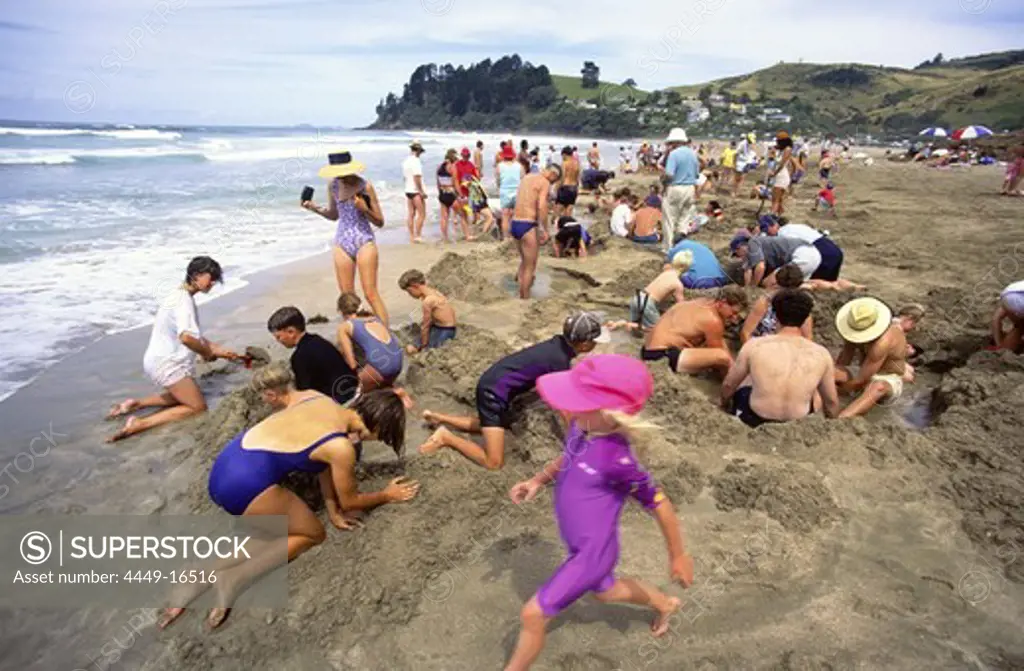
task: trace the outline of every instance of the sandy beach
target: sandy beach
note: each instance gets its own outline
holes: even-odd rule
[[[583,600],[554,622],[537,670],[589,671],[771,669],[1024,669],[1024,520],[1020,422],[1024,422],[1024,358],[982,351],[999,290],[1024,276],[1024,243],[1019,200],[999,197],[1000,168],[939,169],[889,162],[879,156],[872,166],[850,162],[837,175],[838,220],[808,213],[818,187],[802,184],[789,204],[791,219],[828,229],[846,254],[844,274],[893,306],[921,302],[930,312],[910,341],[924,350],[917,382],[899,403],[856,420],[809,419],[751,430],[718,409],[716,381],[672,374],[663,363],[650,365],[656,384],[648,415],[664,429],[646,449],[645,463],[678,509],[697,568],[695,586],[684,592],[670,585],[664,543],[656,525],[635,505],[623,515],[621,573],[641,576],[685,599],[668,637],[654,641],[646,612]],[[409,417],[405,460],[397,463],[384,445],[371,444],[361,472],[367,490],[403,473],[423,483],[418,499],[376,510],[357,533],[328,528],[328,539],[289,566],[290,606],[285,610],[235,611],[221,631],[205,633],[200,613],[190,613],[164,633],[154,629],[155,611],[0,612],[3,669],[199,669],[476,670],[500,668],[516,640],[519,608],[563,559],[548,492],[531,505],[512,505],[506,491],[561,451],[561,431],[554,415],[536,400],[520,407],[502,472],[488,473],[449,453],[423,458],[414,449],[429,433],[417,417],[421,408],[470,411],[477,378],[498,356],[556,333],[568,311],[583,308],[625,319],[629,297],[661,268],[661,254],[608,236],[606,220],[596,223],[593,255],[584,261],[543,257],[533,300],[513,299],[516,256],[511,244],[389,246],[382,251],[380,284],[395,327],[407,338],[420,315],[419,304],[398,290],[396,279],[406,268],[418,267],[453,300],[459,316],[460,336],[443,348],[412,358],[403,382],[418,404]],[[201,368],[213,401],[208,415],[109,447],[101,441],[115,427],[100,420],[111,403],[146,389],[140,363],[148,329],[112,336],[61,362],[0,406],[11,455],[27,451],[33,437],[50,432],[0,506],[9,513],[214,513],[205,488],[210,464],[226,440],[269,412],[244,386],[248,373],[223,362]],[[244,289],[202,309],[204,330],[229,347],[261,346],[278,359],[288,355],[266,332],[266,317],[288,303],[331,320],[310,330],[334,340],[336,288],[328,257],[320,255],[265,274]],[[725,258],[730,237],[756,211],[756,200],[722,198],[728,216],[694,236]],[[840,342],[832,318],[849,294],[817,293],[814,338],[837,353]],[[641,341],[618,332],[601,350],[637,355]],[[615,181],[645,192],[650,176]],[[291,483],[310,495],[310,482]]]

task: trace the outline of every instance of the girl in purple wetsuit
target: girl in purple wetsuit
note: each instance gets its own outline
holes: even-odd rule
[[[656,638],[668,632],[670,617],[680,606],[680,601],[643,582],[614,575],[619,553],[618,519],[629,495],[654,514],[668,544],[671,577],[687,588],[693,581],[693,561],[684,551],[679,522],[671,504],[637,462],[630,447],[629,430],[643,428],[636,416],[652,393],[653,381],[644,363],[626,356],[612,354],[589,356],[569,371],[548,374],[537,380],[537,389],[542,398],[570,422],[563,454],[532,479],[516,484],[509,493],[516,504],[532,500],[548,482],[555,481],[554,506],[559,529],[568,551],[567,559],[521,610],[522,627],[516,648],[505,671],[526,671],[538,657],[543,647],[547,622],[590,591],[602,602],[630,603],[650,607],[658,613],[651,630]]]
[[[319,171],[320,176],[330,180],[328,206],[322,207],[310,201],[301,202],[302,207],[338,223],[332,246],[335,272],[340,294],[355,292],[355,277],[357,268],[364,295],[375,315],[387,326],[389,322],[388,312],[377,287],[379,256],[372,227],[383,228],[384,218],[378,197],[372,184],[358,175],[365,170],[365,165],[353,159],[347,150],[328,153],[329,164]]]

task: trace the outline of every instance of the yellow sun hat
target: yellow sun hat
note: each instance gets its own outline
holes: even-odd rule
[[[337,150],[327,154],[328,164],[320,169],[318,173],[320,177],[329,179],[347,176],[360,173],[364,171],[366,166],[362,163],[353,159],[351,153],[346,150]]]
[[[883,335],[892,323],[892,310],[884,303],[876,298],[868,297],[863,297],[849,301],[838,310],[835,320],[836,327],[843,339],[850,343],[859,344],[871,342]]]

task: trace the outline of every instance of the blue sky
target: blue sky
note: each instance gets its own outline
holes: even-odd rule
[[[463,0],[0,0],[0,118],[58,121],[105,121],[138,123],[363,125],[373,120],[375,103],[389,91],[399,92],[415,66],[425,62],[465,64],[513,52],[562,74],[577,74],[584,60],[596,60],[605,79],[620,81],[632,76],[645,89],[697,82],[746,72],[781,61],[848,62],[911,66],[942,51],[947,57],[1024,47],[1024,5],[1014,0],[860,0],[848,3],[823,3],[819,0],[612,0],[483,3]]]

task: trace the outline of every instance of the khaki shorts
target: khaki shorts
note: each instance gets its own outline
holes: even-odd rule
[[[889,386],[890,390],[889,394],[879,403],[882,405],[890,405],[896,402],[902,396],[904,383],[901,376],[892,374],[872,376],[871,381],[875,381],[882,382]]]

